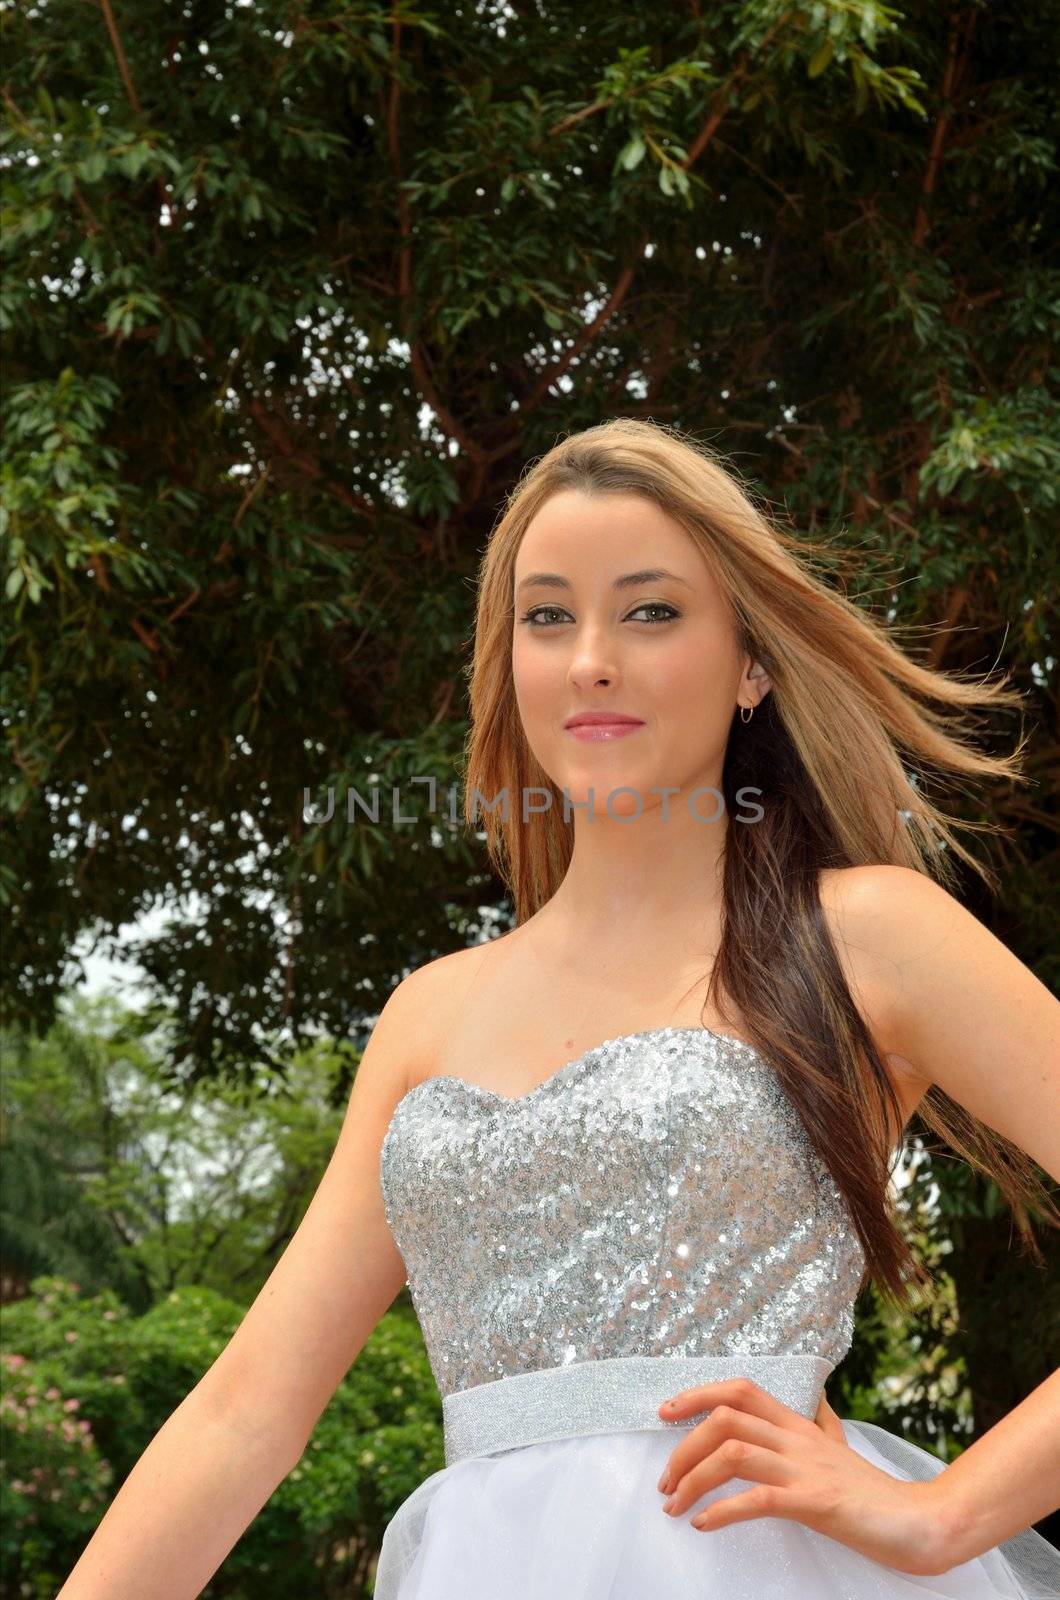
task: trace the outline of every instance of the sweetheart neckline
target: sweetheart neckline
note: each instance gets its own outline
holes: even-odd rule
[[[576,1071],[617,1045],[673,1035],[697,1035],[741,1048],[758,1065],[769,1066],[760,1051],[749,1041],[699,1025],[681,1027],[670,1025],[614,1036],[601,1042],[561,1065],[542,1081],[521,1095],[510,1096],[454,1074],[431,1074],[413,1084],[404,1092],[395,1105],[381,1143],[381,1151],[395,1125],[399,1110],[418,1092],[433,1084],[455,1085],[468,1092],[479,1095],[501,1106],[510,1107],[521,1106],[535,1099],[558,1082],[565,1081]]]

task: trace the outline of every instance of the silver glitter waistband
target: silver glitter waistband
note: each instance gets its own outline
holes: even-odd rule
[[[749,1378],[789,1407],[812,1420],[834,1363],[819,1355],[748,1355],[695,1357],[637,1355],[584,1361],[512,1375],[448,1394],[442,1399],[446,1466],[467,1457],[488,1455],[535,1443],[578,1435],[694,1427],[710,1407],[670,1423],[657,1414],[662,1401],[694,1386],[737,1377]]]

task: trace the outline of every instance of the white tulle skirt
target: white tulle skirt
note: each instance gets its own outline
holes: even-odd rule
[[[664,1512],[657,1482],[675,1446],[674,1432],[663,1428],[576,1435],[455,1461],[427,1478],[400,1507],[386,1530],[376,1572],[374,1600],[904,1600],[998,1600],[1056,1600],[1060,1593],[1060,1550],[1030,1529],[975,1558],[932,1576],[906,1575],[789,1519],[760,1517],[703,1533],[691,1526],[691,1517],[717,1498],[752,1487],[737,1478],[704,1495],[676,1520]],[[873,1424],[842,1419],[848,1444],[873,1465],[903,1480],[927,1480],[945,1468],[942,1460],[901,1437]]]

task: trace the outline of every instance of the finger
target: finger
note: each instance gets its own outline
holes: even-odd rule
[[[687,1474],[667,1505],[669,1514],[677,1518],[706,1494],[735,1478],[747,1480],[773,1489],[788,1488],[795,1480],[795,1466],[772,1449],[737,1438],[731,1438],[724,1441]]]
[[[819,1432],[816,1423],[789,1407],[751,1380],[744,1378],[733,1378],[681,1391],[659,1406],[659,1413],[669,1421],[682,1420],[704,1410],[711,1413],[719,1407],[725,1405],[796,1432],[816,1436]],[[690,1433],[674,1451],[660,1477],[658,1488],[669,1493],[676,1485],[679,1474],[673,1470],[676,1465],[682,1471],[687,1470],[688,1460],[703,1453],[701,1449],[684,1450]]]
[[[759,1484],[753,1488],[740,1494],[720,1498],[691,1518],[691,1526],[698,1531],[711,1531],[730,1524],[763,1516],[784,1517],[792,1514],[783,1491],[771,1485]]]
[[[698,1386],[680,1392],[663,1403],[658,1410],[668,1420],[673,1421],[726,1404],[779,1425],[783,1425],[804,1433],[815,1430],[815,1423],[777,1398],[750,1379],[736,1378]]]
[[[721,1468],[754,1449],[770,1453],[775,1459],[771,1481],[789,1482],[794,1474],[790,1463],[780,1464],[783,1456],[791,1451],[791,1436],[782,1427],[727,1407],[719,1407],[685,1439],[674,1453],[669,1478],[667,1509],[674,1515],[680,1515],[709,1489],[734,1474],[731,1465]]]

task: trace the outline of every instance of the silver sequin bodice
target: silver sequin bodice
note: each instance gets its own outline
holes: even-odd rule
[[[864,1257],[844,1203],[770,1066],[750,1044],[705,1029],[669,1027],[608,1040],[567,1064],[529,1093],[514,1100],[451,1076],[426,1078],[400,1099],[382,1145],[380,1175],[387,1221],[406,1265],[409,1287],[441,1396],[498,1378],[581,1361],[629,1355],[819,1355],[836,1365],[849,1348]]]

